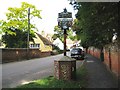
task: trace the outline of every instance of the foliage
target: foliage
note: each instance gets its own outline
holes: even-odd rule
[[[68,35],[67,33],[68,36],[66,37],[74,41],[75,40],[77,40],[77,36],[75,35],[73,34],[75,34],[73,30],[71,29],[68,30]]]
[[[63,42],[64,42],[64,30],[60,30],[62,29],[58,26],[55,26],[54,28],[54,32],[55,32],[53,36],[53,38],[54,40],[58,38]],[[67,38],[72,39],[70,40],[75,40],[76,38],[76,36],[73,36],[73,32],[70,28],[68,31],[67,29]]]
[[[16,29],[12,28],[8,29],[15,33],[16,34],[8,34],[6,31],[5,35],[2,36],[3,43],[7,44],[6,45],[6,47],[15,48],[23,48],[27,47],[27,31],[21,32],[23,31]],[[32,37],[36,37],[34,35],[34,33],[30,33],[30,41],[33,41]]]
[[[108,2],[79,2],[81,3],[76,3],[77,7],[79,4],[79,8],[77,8],[78,12],[77,11],[76,18],[77,18],[74,22],[74,24],[72,28],[74,30],[75,30],[79,40],[80,38],[82,42],[81,43],[84,47],[93,46],[100,48],[109,43],[111,43],[114,32],[115,33],[119,34],[120,31],[118,31],[118,3],[116,2],[110,2],[112,3]],[[74,6],[75,8],[75,3]]]
[[[40,10],[37,10],[35,6],[31,4],[25,3],[27,2],[22,2],[22,4],[20,8],[14,7],[10,7],[8,8],[8,12],[6,14],[7,19],[6,21],[2,20],[0,22],[0,28],[2,31],[3,34],[4,32],[3,38],[4,36],[3,41],[6,45],[7,47],[11,47],[11,44],[10,46],[10,44],[11,42],[15,44],[12,44],[16,46],[12,46],[12,47],[17,47],[17,46],[20,47],[27,46],[22,44],[22,43],[26,44],[25,42],[26,38],[26,34],[28,30],[28,8],[30,8],[30,19],[37,17],[37,18],[41,18],[40,14]],[[35,30],[36,30],[38,29],[34,26],[36,25],[31,23],[30,26],[30,31],[31,37],[29,38],[33,38],[35,36],[33,35]],[[21,39],[17,38],[22,36],[19,35],[21,35],[25,38]],[[13,42],[11,41],[15,41],[16,42]],[[13,37],[14,35],[14,39]],[[21,41],[18,41],[19,40]]]
[[[64,34],[63,30],[60,30],[62,29],[58,26],[55,26],[54,29],[54,33],[53,38],[54,40],[58,38],[63,42],[64,40]]]

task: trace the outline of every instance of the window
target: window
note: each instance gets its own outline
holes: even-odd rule
[[[30,48],[40,48],[40,44],[30,44]]]

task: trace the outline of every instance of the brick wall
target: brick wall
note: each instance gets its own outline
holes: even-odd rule
[[[103,50],[104,52],[104,62],[103,62],[109,69],[110,70],[118,77],[120,77],[120,66],[119,68],[120,62],[120,49],[118,44],[114,43],[115,44],[110,44],[105,46]],[[100,58],[100,49],[95,48],[93,47],[89,47],[88,49],[88,53],[98,58],[99,60]]]
[[[29,49],[28,52],[26,48],[12,48],[6,49],[8,48],[3,48],[2,51],[2,63],[10,62],[17,61],[25,60],[34,58],[38,58],[48,56],[52,53],[49,52],[42,52],[38,49]]]
[[[110,57],[109,53],[110,55],[109,49],[105,49],[104,47],[104,63],[108,66],[106,67],[110,67],[110,65],[111,65],[109,60],[111,59],[109,59]]]
[[[94,48],[94,54],[93,55],[98,58],[100,58],[100,49]]]
[[[120,52],[119,48],[117,44],[111,44],[104,47],[104,62],[107,66],[115,75],[120,76],[120,67],[117,67],[120,65],[120,61],[119,56],[120,58]]]
[[[120,50],[119,48],[118,57],[118,74],[120,80]]]
[[[119,62],[118,57],[118,52],[116,52],[112,51],[111,54],[111,68],[112,72],[114,72],[118,77],[118,63],[119,65],[118,60]],[[119,69],[120,69],[120,68],[119,67]]]
[[[51,52],[49,51],[47,52],[41,52],[41,57],[44,57],[52,55],[51,54]]]
[[[94,47],[89,47],[88,49],[88,53],[100,59],[100,49],[98,49]]]

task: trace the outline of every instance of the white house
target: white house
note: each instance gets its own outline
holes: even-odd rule
[[[70,39],[66,39],[67,50],[68,49],[70,49],[73,45],[74,41],[73,41]]]
[[[64,48],[64,46],[62,42],[58,37],[53,43],[56,47],[57,45],[62,51]]]

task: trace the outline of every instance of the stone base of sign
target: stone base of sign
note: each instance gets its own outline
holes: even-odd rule
[[[65,80],[75,80],[76,78],[76,60],[71,58],[67,56],[63,56],[60,60],[55,60],[54,63],[55,71],[55,75],[54,73],[55,78]]]

